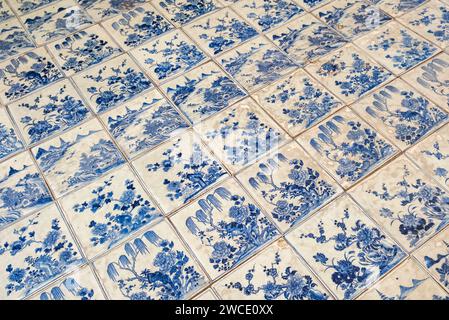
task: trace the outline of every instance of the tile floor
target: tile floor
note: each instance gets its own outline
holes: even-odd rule
[[[0,0],[0,299],[449,299],[449,1],[440,0],[129,0]]]

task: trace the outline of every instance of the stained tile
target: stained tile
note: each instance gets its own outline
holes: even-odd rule
[[[378,172],[350,191],[360,204],[381,227],[388,232],[405,248],[409,251],[416,249],[420,244],[431,237],[449,223],[449,194],[444,190],[406,158],[402,156]]]
[[[120,44],[125,50],[128,50],[136,47],[151,39],[160,35],[172,29],[172,25],[149,4],[145,3],[129,11],[121,13],[120,15],[104,22],[103,25]]]
[[[336,197],[342,190],[329,175],[316,164],[299,146],[296,142],[292,142],[267,156],[237,175],[238,179],[250,193],[270,215],[281,231],[285,232],[294,225],[302,221],[318,209]]]
[[[208,192],[190,205],[176,213],[171,219],[181,236],[188,244],[210,276],[214,279],[243,261],[277,236],[278,232],[275,227],[255,203],[243,190],[235,180],[229,178],[226,182]]]
[[[0,275],[0,299],[21,299],[31,294],[59,276],[82,264],[84,260],[80,254],[72,237],[62,218],[58,209],[54,204],[27,218],[16,223],[1,231],[0,254],[0,269],[4,271]]]
[[[332,299],[332,297],[323,286],[301,261],[290,247],[285,240],[281,239],[271,245],[259,254],[219,281],[213,286],[224,300],[251,300],[255,299],[260,300],[325,300]]]
[[[428,0],[367,0],[374,4],[379,8],[380,8],[386,12],[390,15],[394,17],[399,17],[407,12],[416,8]]]
[[[110,173],[93,183],[61,199],[61,204],[68,220],[73,228],[87,257],[92,258],[114,247],[135,232],[157,221],[162,215],[142,187],[137,179],[128,166],[124,166]]]
[[[269,151],[276,148],[288,138],[281,128],[263,112],[259,106],[251,99],[248,98],[231,107],[195,127],[202,137],[224,164],[233,172],[235,172],[257,159],[261,157]]]
[[[301,69],[293,74],[267,87],[253,95],[257,102],[291,135],[295,136],[308,129],[343,106],[343,103],[336,98],[319,83]]]
[[[74,0],[63,0],[32,12],[21,17],[23,23],[37,44],[41,45],[48,42],[67,35],[78,30],[86,27],[92,24],[92,20]]]
[[[439,52],[438,48],[420,36],[396,22],[392,22],[377,29],[371,33],[355,41],[356,44],[362,48],[378,61],[395,74],[398,75],[410,69]]]
[[[410,259],[388,275],[359,298],[361,300],[445,300],[449,298],[449,295],[425,272],[412,260]]]
[[[444,123],[448,121],[449,117],[448,114],[436,106],[426,98],[421,95],[414,89],[398,78],[381,89],[377,90],[371,95],[363,99],[351,107],[357,112],[376,129],[381,132],[403,150],[414,144],[421,139]]]
[[[176,109],[171,105],[167,101],[158,91],[152,90],[146,94],[122,105],[121,106],[106,113],[101,116],[109,131],[122,149],[130,158],[158,145],[170,138],[181,133],[188,125]]]
[[[5,107],[0,106],[0,161],[7,157],[23,149],[24,146],[19,136],[18,136]]]
[[[146,0],[76,0],[79,5],[83,7],[88,14],[96,21],[104,20],[112,17],[117,15],[122,12],[126,11],[131,10],[147,2]]]
[[[375,225],[349,197],[343,196],[331,203],[287,235],[287,239],[306,261],[334,294],[340,299],[352,299],[395,267],[405,257],[405,253],[380,229]]]
[[[330,172],[335,179],[344,187],[347,188],[380,166],[387,160],[393,156],[398,150],[378,132],[374,130],[353,112],[349,109],[345,108],[305,133],[298,138],[299,143],[318,161],[320,165]]]
[[[227,107],[246,96],[245,92],[212,61],[195,69],[163,85],[162,88],[167,95],[171,100],[186,116],[192,123],[197,123]]]
[[[44,48],[39,48],[21,55],[15,58],[0,63],[0,101],[6,104],[53,82],[54,82],[62,77],[61,73],[55,65],[47,52]]]
[[[12,19],[2,23],[0,23],[0,61],[10,58],[25,51],[26,51],[36,47],[30,38],[17,19]]]
[[[178,26],[183,25],[197,18],[212,12],[220,7],[220,3],[215,0],[200,0],[196,1],[186,0],[159,0],[154,2],[155,6],[166,16],[174,23]]]
[[[45,142],[33,148],[32,152],[37,162],[48,182],[50,187],[56,195],[58,197],[82,186],[97,178],[123,163],[124,159],[113,143],[101,127],[100,123],[95,118],[59,136]]]
[[[14,14],[6,2],[7,1],[1,1],[0,4],[0,22],[2,22],[14,17]]]
[[[131,53],[141,65],[156,82],[161,82],[180,74],[188,71],[195,67],[208,58],[206,56],[201,49],[181,31],[177,29],[169,32],[131,51]]]
[[[24,152],[0,164],[0,229],[14,222],[24,216],[43,207],[51,202],[52,198],[44,181],[40,175],[37,168],[34,164],[28,152]]]
[[[248,91],[252,92],[266,85],[275,81],[284,75],[296,69],[298,65],[288,58],[288,56],[266,40],[265,38],[259,37],[240,46],[220,56],[219,62],[228,73],[232,76]]]
[[[201,141],[192,131],[188,131],[181,136],[166,142],[133,162],[136,169],[166,214],[195,198],[207,188],[211,186],[228,174],[218,160],[205,148]]]
[[[153,86],[151,82],[133,61],[129,56],[125,54],[117,57],[74,76],[73,79],[80,90],[95,112],[100,113],[111,109],[139,95]]]
[[[33,144],[38,143],[42,140],[71,128],[88,118],[91,114],[88,108],[80,97],[71,83],[67,79],[51,85],[44,90],[36,92],[9,105],[8,108],[12,116],[27,144]]]
[[[392,78],[392,74],[351,44],[349,44],[314,62],[304,68],[309,72],[330,90],[346,103],[351,103],[380,85]]]
[[[192,296],[206,284],[206,277],[176,235],[173,229],[165,222],[161,222],[149,230],[111,252],[94,263],[101,281],[104,285],[106,291],[110,298],[119,300],[179,300],[186,299]],[[158,276],[163,277],[167,281],[159,281]],[[135,274],[144,275],[134,278]]]

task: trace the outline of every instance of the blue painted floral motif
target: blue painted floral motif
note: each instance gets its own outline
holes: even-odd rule
[[[0,124],[0,159],[4,158],[24,148],[23,144],[17,135],[11,124],[7,123],[2,123],[3,121]]]
[[[435,39],[440,42],[445,46],[449,43],[449,8],[445,6],[426,7],[418,12],[420,18],[409,21],[410,24],[419,30],[423,27],[427,34],[433,36],[431,37]]]
[[[375,227],[367,225],[359,219],[352,225],[348,225],[348,220],[350,217],[349,209],[345,209],[342,218],[334,220],[336,230],[334,235],[329,236],[321,220],[317,226],[318,233],[301,234],[300,238],[308,239],[313,239],[318,246],[331,243],[336,251],[344,252],[344,257],[338,260],[328,257],[325,253],[318,251],[313,257],[315,261],[333,272],[331,278],[338,289],[344,291],[344,299],[351,299],[359,290],[364,288],[370,284],[373,277],[379,277],[385,274],[395,266],[406,254],[396,245],[387,240],[385,236],[380,230]]]
[[[76,0],[90,15],[98,20],[102,20],[109,17],[115,16],[123,11],[132,10],[137,6],[146,2],[146,0]]]
[[[158,3],[159,7],[167,13],[170,17],[172,21],[178,23],[182,25],[187,23],[198,17],[204,15],[217,9],[217,6],[214,0],[159,0]]]
[[[366,112],[373,117],[381,120],[383,124],[394,129],[395,133],[395,138],[407,145],[412,145],[434,128],[449,118],[447,114],[438,108],[430,104],[429,100],[411,90],[403,90],[393,85],[388,85],[374,95],[372,103],[365,108]],[[399,97],[400,105],[393,99]]]
[[[402,179],[395,184],[399,188],[395,193],[391,193],[387,185],[383,183],[381,191],[373,190],[367,190],[366,192],[387,203],[392,200],[396,199],[400,200],[400,206],[405,210],[400,212],[394,212],[387,206],[380,209],[379,213],[381,217],[390,220],[392,225],[396,223],[398,231],[406,238],[411,248],[416,247],[423,239],[440,230],[449,223],[449,195],[439,187],[430,185],[421,179],[413,179],[407,165],[404,165]]]
[[[146,231],[141,238],[137,238],[131,242],[126,243],[124,247],[125,253],[119,257],[118,261],[110,263],[107,268],[107,273],[111,280],[117,283],[123,297],[133,300],[179,300],[184,298],[205,282],[204,276],[197,271],[195,266],[190,261],[190,257],[183,251],[176,248],[173,241],[161,238],[155,231]],[[143,259],[150,254],[153,256],[152,262],[146,264],[144,270],[137,270],[137,263],[139,259]],[[151,249],[147,247],[151,244]],[[154,252],[151,250],[154,246]]]
[[[66,296],[61,288],[62,286],[66,290],[71,294],[71,299],[75,299],[84,301],[87,300],[94,300],[94,290],[86,287],[81,286],[77,281],[77,280],[71,277],[67,277],[59,286],[52,287],[49,292],[44,292],[40,294],[40,300],[66,300]]]
[[[284,271],[279,267],[282,260],[279,253],[275,253],[274,261],[267,265],[263,265],[263,270],[267,280],[263,285],[256,286],[252,283],[256,269],[256,266],[248,270],[245,276],[247,283],[245,285],[240,282],[233,282],[224,285],[230,289],[236,289],[242,292],[247,296],[251,296],[263,291],[265,300],[275,300],[281,298],[288,300],[328,300],[328,294],[321,292],[312,278],[308,275],[301,275],[298,271],[291,267],[286,267]]]
[[[440,283],[444,285],[447,288],[449,288],[449,242],[443,240],[444,247],[440,250],[438,254],[432,256],[428,255],[424,256],[424,260],[425,266],[429,269],[434,267],[437,274],[438,274]]]
[[[189,216],[185,223],[190,232],[199,239],[204,246],[209,247],[212,251],[208,261],[216,271],[226,271],[242,261],[253,252],[276,236],[278,232],[272,223],[268,220],[257,206],[249,202],[244,196],[233,194],[225,187],[219,187],[205,197],[198,201],[200,209],[196,211],[195,216]],[[222,206],[223,202],[228,202],[230,205],[225,219],[221,218],[223,209]]]
[[[427,0],[370,0],[370,2],[375,3],[379,3],[382,8],[383,9],[393,16],[397,16],[400,15],[417,7],[426,1]]]
[[[309,7],[310,8],[316,7],[318,5],[328,0],[300,0],[302,1],[297,1],[300,2],[302,4],[303,4]]]
[[[425,150],[421,151],[421,154],[430,157],[439,161],[442,161],[442,165],[448,162],[449,160],[449,153],[443,153],[440,148],[440,143],[436,141],[433,145],[433,150]],[[438,167],[434,169],[434,174],[438,177],[442,178],[447,186],[449,186],[449,171],[443,167]],[[449,140],[446,141],[449,143]]]
[[[7,20],[13,17],[14,17],[14,15],[12,11],[11,11],[6,3],[6,2],[1,1],[3,2],[0,2],[0,22],[6,21]]]
[[[30,12],[47,5],[56,1],[58,0],[14,0],[14,4],[19,12],[20,14],[24,14]]]
[[[28,36],[23,28],[21,27],[19,22],[14,21],[13,23],[5,23],[0,25],[0,35],[1,33],[0,42],[0,61],[8,58],[20,53],[25,50],[29,48],[34,48],[35,46]]]

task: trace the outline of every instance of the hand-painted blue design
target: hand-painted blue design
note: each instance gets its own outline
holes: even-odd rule
[[[419,11],[420,18],[410,21],[410,24],[415,27],[421,28],[422,27],[433,25],[435,25],[426,31],[439,41],[443,43],[449,43],[449,7],[445,6],[440,5],[440,6],[431,7],[440,12],[440,16],[438,18],[433,12],[429,12],[429,7],[424,8],[424,9]]]
[[[217,9],[217,6],[214,0],[162,0],[158,2],[158,3],[161,8],[166,11],[169,16],[170,16],[172,21],[181,24],[185,24],[200,16],[204,15]]]
[[[265,283],[256,287],[252,282],[254,278],[254,274],[256,270],[256,265],[247,271],[245,278],[247,282],[245,285],[240,282],[225,284],[226,287],[230,289],[237,289],[247,296],[251,296],[263,292],[265,300],[275,300],[281,298],[288,300],[328,300],[328,295],[317,288],[317,285],[309,275],[302,275],[296,270],[291,267],[286,267],[284,271],[280,270],[281,257],[280,257],[279,253],[276,253],[274,260],[271,264],[262,266],[264,272],[267,279]]]
[[[51,288],[47,293],[47,291],[40,294],[40,300],[66,300],[66,295],[61,288],[63,286],[70,295],[70,299],[83,300],[94,300],[94,290],[89,288],[83,287],[77,282],[77,280],[71,277],[66,278],[59,286],[55,286]]]
[[[1,1],[3,2],[0,2],[0,23],[9,19],[13,17],[14,17],[14,15],[12,11],[11,11],[6,3],[6,2]]]
[[[76,0],[80,5],[90,13],[95,11],[95,15],[100,19],[97,20],[102,20],[106,18],[114,16],[122,12],[122,11],[131,10],[140,4],[144,4],[148,0]],[[102,3],[107,2],[106,5]]]
[[[418,289],[421,284],[429,278],[425,278],[427,279],[411,279],[412,285],[410,286],[406,286],[400,285],[399,288],[400,293],[398,295],[394,296],[389,296],[376,289],[376,291],[381,299],[382,300],[406,300],[411,293],[417,289]]]
[[[425,265],[428,269],[435,268],[435,270],[438,274],[440,283],[444,285],[447,288],[449,288],[449,242],[443,240],[444,246],[441,251],[437,255],[432,257],[427,255],[424,258]]]
[[[15,0],[14,2],[18,5],[17,10],[22,14],[28,13],[35,10],[52,3],[58,1],[56,0]]]
[[[32,41],[28,37],[24,29],[18,24],[7,25],[3,25],[0,29],[1,38],[0,39],[0,61],[4,60],[17,54],[23,51],[28,48],[34,48],[35,46]]]
[[[18,151],[23,149],[23,144],[16,134],[13,128],[4,124],[0,122],[0,159],[4,158]]]
[[[449,81],[441,78],[448,73],[449,67],[449,63],[443,60],[438,57],[436,57],[427,64],[421,67],[422,72],[416,79],[416,83],[431,91],[438,96],[446,97],[447,101],[446,107],[449,107]]]
[[[442,161],[442,164],[448,163],[447,162],[449,158],[449,153],[442,153],[440,149],[440,145],[438,141],[433,144],[433,150],[425,150],[421,151],[422,154],[429,157],[433,157],[434,160]],[[437,167],[439,168],[434,169],[434,174],[438,177],[444,178],[445,180],[444,179],[445,184],[449,186],[449,174],[448,170],[442,167]],[[449,144],[449,139],[448,142]]]

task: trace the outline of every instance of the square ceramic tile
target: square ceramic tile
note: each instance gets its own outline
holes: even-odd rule
[[[23,23],[37,44],[41,45],[79,30],[92,24],[92,20],[85,12],[74,0],[63,0],[32,12],[21,17]]]
[[[379,225],[388,232],[405,248],[409,251],[416,249],[419,245],[434,235],[449,223],[449,194],[445,191],[441,187],[406,158],[402,156],[381,170],[350,191],[351,194]]]
[[[359,297],[360,300],[445,300],[449,299],[449,295],[425,272],[411,259],[410,259],[389,274],[365,293]]]
[[[354,104],[350,106],[375,128],[381,132],[403,150],[409,147],[449,120],[448,114],[436,106],[426,98],[415,92],[417,91],[402,80],[397,79]]]
[[[43,207],[51,203],[52,198],[48,189],[44,181],[40,175],[28,152],[24,152],[0,164],[0,229],[12,223],[26,215]]]
[[[197,20],[184,28],[185,31],[193,37],[193,39],[201,45],[202,49],[211,55],[216,55],[228,50],[239,45],[239,44],[257,36],[259,32],[241,18],[233,11],[227,8]]]
[[[401,77],[416,89],[421,92],[444,109],[449,112],[449,55],[444,53],[436,56],[420,66],[413,69]]]
[[[216,283],[214,287],[223,300],[228,300],[328,300],[332,297],[324,287],[298,257],[286,242],[285,240],[281,239],[270,246],[227,276]]]
[[[153,87],[152,83],[127,54],[124,54],[76,75],[73,78],[74,81],[87,101],[88,101],[95,112],[100,113],[111,109],[137,96],[147,90]]]
[[[304,68],[347,104],[351,103],[388,80],[392,79],[393,75],[353,45],[349,44],[314,62]]]
[[[57,197],[82,186],[98,178],[112,169],[122,164],[124,160],[122,156],[101,126],[97,119],[93,119],[59,136],[45,142],[33,148],[32,152],[50,187]]]
[[[305,12],[296,2],[289,0],[249,0],[247,1],[238,1],[233,7],[235,11],[240,13],[251,24],[260,31],[265,32],[273,29],[285,23],[291,19]]]
[[[278,49],[263,37],[259,37],[240,46],[222,55],[218,60],[224,69],[232,76],[248,91],[252,92],[266,85],[275,81],[284,75],[298,68],[298,65],[294,62],[283,52]]]
[[[207,280],[205,275],[190,254],[176,235],[174,230],[165,222],[161,222],[144,233],[111,252],[94,263],[100,279],[109,297],[115,300],[183,300],[192,296],[206,284]],[[159,281],[161,277],[165,281]]]
[[[10,58],[16,55],[36,47],[35,45],[17,19],[11,19],[5,22],[0,23],[0,61]]]
[[[308,129],[343,106],[343,103],[334,96],[319,83],[301,69],[293,74],[267,87],[253,95],[257,102],[291,135],[295,136]]]
[[[59,0],[10,0],[9,3],[12,8],[19,14],[17,15],[23,15],[36,10],[44,6],[46,6],[55,2]]]
[[[335,0],[313,12],[317,16],[327,24],[348,38],[354,38],[367,33],[377,28],[392,19],[387,14],[366,2],[362,1],[346,0]]]
[[[160,37],[141,46],[131,51],[131,53],[145,70],[155,81],[160,82],[164,81],[170,78],[188,71],[192,69],[207,59],[202,50],[180,30],[176,29],[165,34]]]
[[[9,156],[23,149],[24,145],[21,140],[16,131],[5,107],[0,106],[0,161]]]
[[[158,9],[174,23],[178,26],[183,25],[197,18],[207,14],[221,7],[220,3],[215,0],[199,0],[195,1],[189,0],[157,0],[153,3]]]
[[[4,271],[0,275],[0,296],[2,300],[11,299],[19,299],[27,297],[61,275],[82,264],[84,261],[56,205],[51,205],[1,231],[0,254],[0,269]]]
[[[62,74],[53,62],[47,51],[43,48],[38,48],[10,60],[5,61],[0,63],[0,101],[5,104],[24,96],[61,78],[62,78]]]
[[[128,166],[122,166],[121,168],[110,173],[93,183],[62,198],[60,202],[62,207],[69,222],[72,226],[75,234],[79,240],[83,250],[88,258],[92,258],[114,247],[132,234],[158,220],[162,215],[148,196]]]
[[[337,181],[346,189],[379,167],[390,158],[398,151],[394,146],[379,133],[374,130],[353,112],[350,109],[346,108],[334,114],[330,119],[324,121],[319,125],[306,132],[299,137],[298,141],[318,162],[324,168],[330,172]]]
[[[440,130],[436,132],[412,148],[408,150],[406,154],[413,161],[428,175],[439,181],[444,186],[449,187],[449,125],[446,125]]]
[[[228,174],[220,163],[204,146],[201,141],[192,131],[188,131],[181,136],[168,141],[134,161],[133,164],[139,174],[143,179],[152,194],[161,206],[164,212],[168,213],[188,202],[196,197],[206,189],[220,180]]]
[[[100,63],[111,57],[120,54],[122,51],[113,41],[107,33],[100,26],[96,25],[52,43],[48,45],[49,50],[53,55],[66,76],[70,76],[87,68]]]
[[[76,91],[69,80],[64,80],[51,85],[44,90],[39,91],[17,101],[9,105],[8,108],[12,116],[27,144],[33,144],[38,143],[42,140],[72,128],[91,116],[89,109]]]
[[[171,219],[181,236],[191,248],[212,279],[216,278],[251,256],[260,248],[274,239],[278,234],[277,230],[264,213],[243,190],[236,181],[231,178],[221,185],[213,189],[193,203],[176,213]]]
[[[195,69],[173,80],[162,86],[163,90],[171,100],[185,115],[192,123],[197,123],[227,107],[246,96],[245,92],[212,61]]]
[[[203,292],[197,295],[193,300],[207,300],[209,301],[214,300],[218,300],[218,298],[216,294],[214,293],[212,289],[208,289]]]
[[[145,3],[127,12],[124,12],[118,16],[103,22],[103,25],[120,44],[125,50],[128,50],[136,47],[151,39],[160,35],[172,29],[172,25],[149,4]]]
[[[416,8],[428,0],[367,0],[374,4],[379,8],[380,8],[386,12],[390,15],[394,17],[398,17]]]
[[[131,10],[149,1],[145,0],[76,0],[79,5],[83,7],[88,14],[96,21],[104,20],[110,18],[119,14],[119,13]]]
[[[398,75],[412,68],[418,64],[426,60],[440,51],[435,45],[408,29],[396,22],[391,22],[377,29],[371,33],[355,41],[355,44],[362,48],[371,56],[395,74]]]
[[[335,198],[342,190],[331,177],[310,158],[296,142],[292,142],[267,156],[237,175],[238,179],[248,191],[262,206],[269,214],[280,230],[284,232],[296,224],[310,216],[315,211]]]
[[[308,11],[311,11],[328,3],[335,0],[294,0],[298,3],[304,8]]]
[[[262,110],[252,99],[248,98],[225,110],[195,127],[202,137],[215,153],[232,172],[235,172],[259,158],[271,150],[278,148],[288,137],[280,127],[267,115]]]
[[[144,95],[126,103],[102,115],[101,118],[107,126],[107,128],[120,147],[124,150],[128,157],[132,157],[156,146],[170,138],[181,133],[188,127],[188,123],[182,117],[176,109],[156,90],[152,90]]]
[[[347,42],[345,38],[310,14],[308,14],[291,21],[284,25],[269,33],[268,37],[294,61],[300,65],[304,65],[342,46]]]

